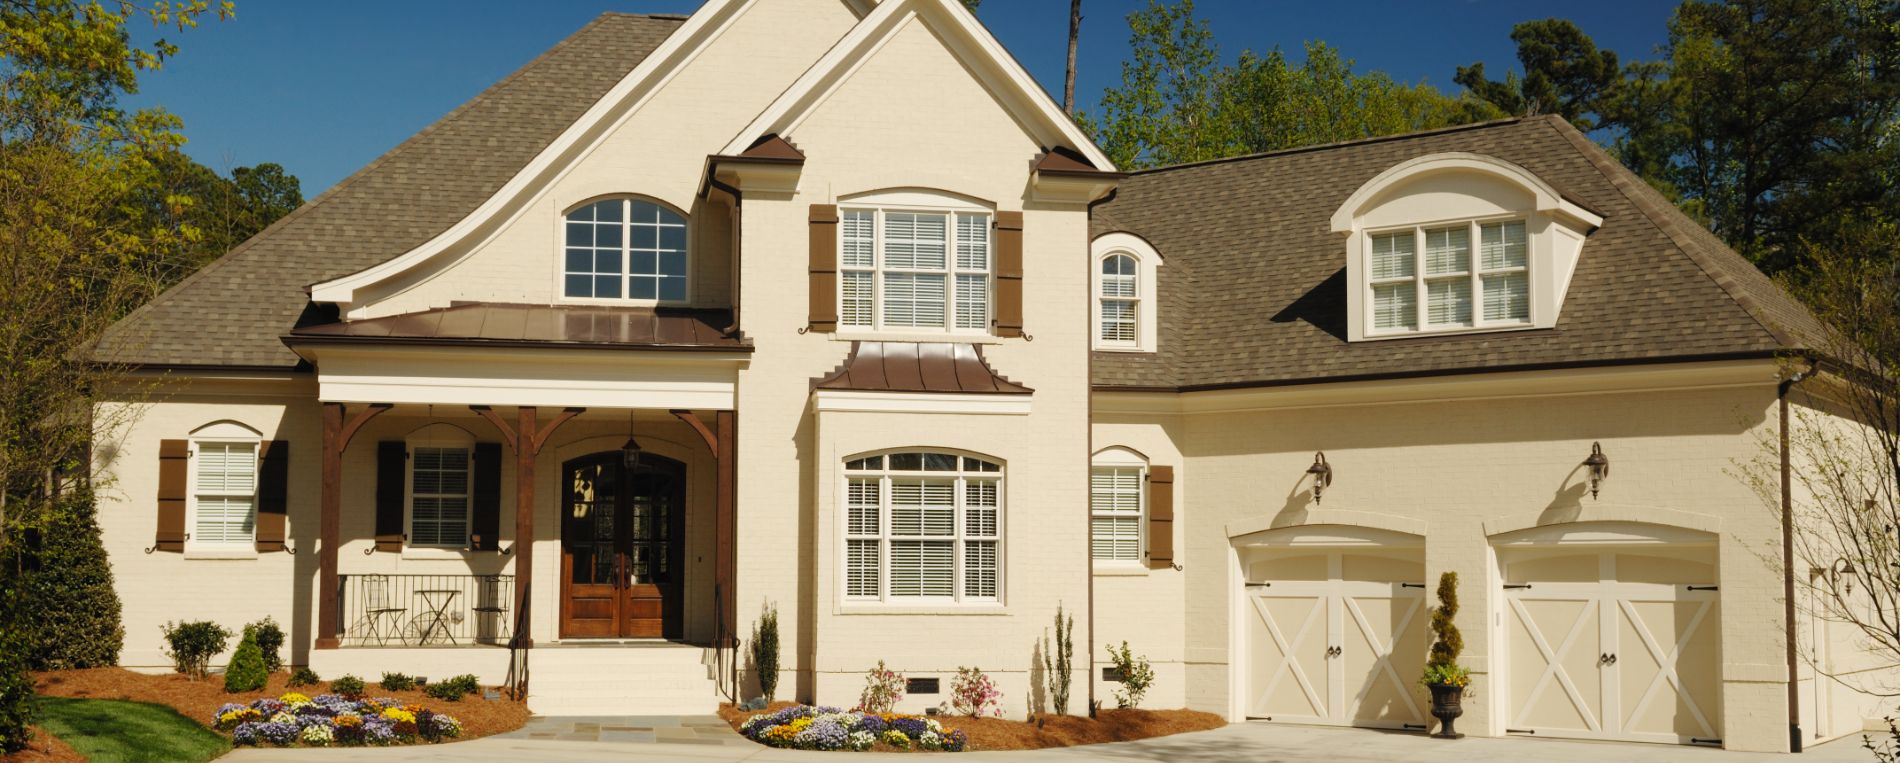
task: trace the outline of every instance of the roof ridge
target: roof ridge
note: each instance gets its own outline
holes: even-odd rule
[[[1545,118],[1538,116],[1516,116],[1418,131],[1360,138],[1225,157],[1162,166],[1129,171],[1129,175],[1141,175],[1213,165],[1371,144],[1425,137],[1471,130],[1495,128]]]
[[[1800,342],[1766,317],[1767,309],[1731,276],[1723,272],[1710,260],[1701,243],[1688,238],[1680,228],[1681,220],[1668,219],[1668,213],[1654,209],[1658,201],[1680,216],[1680,212],[1659,192],[1591,141],[1565,119],[1545,120],[1554,131],[1568,142],[1634,207],[1697,266],[1700,271],[1721,289],[1778,344],[1787,347],[1799,346]]]

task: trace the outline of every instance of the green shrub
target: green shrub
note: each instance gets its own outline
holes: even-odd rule
[[[480,692],[480,687],[477,678],[471,674],[463,674],[449,679],[428,685],[423,690],[426,695],[433,698],[448,701],[459,701],[466,695]]]
[[[224,690],[228,693],[254,692],[263,689],[267,683],[269,672],[266,668],[266,659],[252,632],[247,631],[226,668],[224,675]]]
[[[205,677],[208,673],[210,660],[225,649],[232,632],[210,621],[179,622],[168,622],[160,628],[167,643],[166,652],[173,660],[176,671],[194,679]]]
[[[1107,647],[1111,659],[1120,677],[1121,687],[1115,691],[1118,708],[1137,708],[1154,681],[1155,676],[1149,661],[1143,656],[1133,655],[1127,642],[1123,640],[1119,652],[1112,644]]]
[[[315,686],[321,682],[320,677],[312,670],[307,667],[299,667],[292,671],[288,683],[289,687],[300,687]]]
[[[1440,604],[1431,611],[1429,624],[1434,637],[1421,681],[1425,685],[1465,687],[1470,681],[1468,670],[1456,662],[1463,645],[1461,633],[1454,621],[1459,608],[1457,593],[1458,577],[1455,572],[1447,571],[1442,573],[1436,593]]]
[[[0,630],[0,754],[15,752],[26,747],[32,738],[29,724],[34,722],[33,683],[28,669],[30,642],[23,630],[8,627]],[[0,622],[18,623],[18,595],[0,572],[0,618]]]
[[[366,692],[366,686],[362,679],[353,675],[346,674],[330,682],[330,691],[346,698],[354,699],[361,698]]]
[[[245,627],[246,633],[253,636],[263,655],[267,672],[274,673],[282,669],[281,648],[285,641],[285,633],[272,617],[267,616],[261,620]]]
[[[753,629],[750,654],[761,692],[768,702],[774,699],[779,673],[779,638],[776,606],[768,602]]]
[[[413,690],[416,686],[416,680],[411,676],[397,672],[384,672],[380,681],[380,688],[386,691],[402,691]]]
[[[17,615],[12,621],[27,638],[27,668],[36,670],[85,668],[115,665],[124,640],[120,601],[115,590],[109,559],[101,542],[95,500],[88,491],[64,494],[37,515],[38,527],[9,530],[8,537],[20,536],[21,542],[9,542],[5,560],[18,577]]]
[[[1050,684],[1051,698],[1055,713],[1066,716],[1071,690],[1071,677],[1073,654],[1072,634],[1074,623],[1073,615],[1065,616],[1062,606],[1059,604],[1054,623],[1055,632],[1052,640],[1050,636],[1045,635],[1041,650],[1044,672]]]

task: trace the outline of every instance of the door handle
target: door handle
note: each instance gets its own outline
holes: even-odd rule
[[[1612,653],[1600,653],[1599,664],[1602,665],[1614,665],[1617,661],[1617,656]]]
[[[1343,650],[1342,647],[1336,645],[1334,646],[1330,646],[1326,649],[1325,654],[1328,657],[1336,657],[1342,654]]]

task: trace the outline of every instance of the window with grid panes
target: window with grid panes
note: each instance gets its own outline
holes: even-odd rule
[[[991,216],[986,212],[904,210],[873,208],[845,208],[840,214],[840,321],[842,326],[881,330],[981,333],[989,331],[992,287]]]
[[[199,441],[192,459],[194,514],[190,541],[196,545],[249,545],[255,540],[255,506],[257,467],[257,444],[253,442],[223,442]]]
[[[1091,471],[1090,499],[1091,519],[1091,557],[1097,561],[1140,562],[1143,509],[1143,476],[1141,466],[1094,466]]]
[[[411,492],[409,544],[416,546],[432,546],[462,548],[468,545],[470,505],[470,478],[471,450],[465,447],[416,446],[410,450]]]
[[[845,559],[844,594],[847,600],[899,602],[993,602],[999,600],[1001,567],[1002,471],[1000,464],[973,457],[931,452],[897,452],[848,460],[845,465]]]
[[[607,299],[681,303],[688,299],[687,224],[685,216],[651,201],[624,198],[603,200],[569,212],[564,223],[565,248],[563,294],[573,299]]]
[[[1100,320],[1100,339],[1103,344],[1132,346],[1138,342],[1138,326],[1137,319],[1139,307],[1138,275],[1137,262],[1133,257],[1123,254],[1114,254],[1102,259],[1099,298]]]
[[[1369,324],[1373,334],[1450,331],[1461,329],[1524,325],[1531,320],[1526,226],[1523,220],[1481,221],[1378,232],[1369,235],[1367,280],[1371,294]]]

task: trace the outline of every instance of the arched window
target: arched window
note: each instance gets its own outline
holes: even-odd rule
[[[1129,233],[1110,233],[1094,239],[1091,250],[1097,264],[1092,275],[1094,305],[1092,348],[1099,350],[1134,352],[1152,352],[1156,348],[1158,332],[1156,321],[1156,271],[1162,260],[1152,245],[1140,237]]]
[[[672,303],[686,302],[688,293],[687,222],[685,216],[661,204],[637,198],[616,198],[593,202],[567,213],[565,225],[565,254],[563,295],[570,299],[627,300]]]
[[[200,428],[190,434],[190,545],[199,548],[235,547],[248,550],[255,539],[257,483],[261,434],[248,426],[232,421],[219,421]]]
[[[900,603],[964,602],[995,603],[1001,596],[1002,465],[981,457],[929,451],[900,451],[848,459],[845,464],[845,550],[844,598],[848,601]]]
[[[1143,561],[1143,536],[1146,503],[1145,488],[1147,460],[1137,453],[1124,447],[1112,447],[1097,453],[1091,462],[1090,502],[1091,524],[1091,557],[1095,562],[1138,564]]]
[[[1105,345],[1135,346],[1138,341],[1138,326],[1137,317],[1140,312],[1137,263],[1134,257],[1124,253],[1114,253],[1102,259],[1099,292],[1099,305],[1100,315],[1098,340]]]

